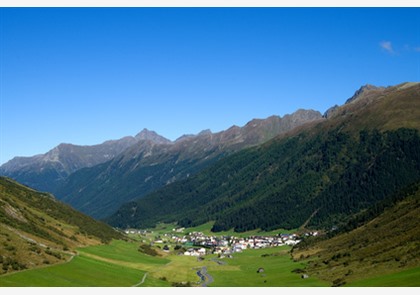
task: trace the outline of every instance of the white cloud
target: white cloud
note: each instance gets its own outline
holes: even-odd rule
[[[392,45],[393,44],[389,41],[383,41],[379,43],[380,47],[389,53],[393,54],[394,52]]]
[[[420,46],[412,46],[407,44],[405,45],[404,46],[404,51],[409,53],[414,52],[420,52]]]

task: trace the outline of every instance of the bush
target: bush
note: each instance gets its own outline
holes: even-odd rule
[[[333,283],[333,287],[337,287],[345,285],[347,283],[341,278],[334,280]]]
[[[13,251],[16,250],[16,247],[15,247],[11,245],[7,245],[6,247],[5,245],[5,249],[9,251]]]
[[[151,248],[151,246],[147,244],[141,244],[138,249],[138,251],[151,256],[157,256],[159,255],[157,251]]]
[[[291,271],[294,273],[298,273],[298,274],[302,273],[306,273],[305,272],[303,269],[297,268]]]

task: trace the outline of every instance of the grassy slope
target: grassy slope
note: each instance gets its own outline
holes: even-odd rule
[[[115,287],[126,287],[135,285],[140,282],[147,271],[154,269],[169,262],[167,259],[160,257],[153,257],[142,254],[137,251],[138,244],[115,240],[111,244],[87,247],[78,249],[79,255],[72,259],[69,263],[52,266],[40,269],[29,270],[17,273],[2,276],[0,282],[0,286],[32,286],[81,287],[87,287],[91,286],[102,287],[110,286]],[[149,276],[143,286],[168,286],[169,283]]]
[[[123,238],[123,235],[117,232],[108,226],[78,212],[66,205],[56,200],[50,195],[38,192],[6,178],[0,177],[0,274],[31,268],[45,266],[66,261],[74,254],[77,247],[100,244],[114,238]]]
[[[359,103],[363,104],[363,101],[357,102],[348,105],[350,111],[346,114],[354,117],[351,122],[355,122],[355,125],[351,124],[347,125],[349,129],[376,128],[382,131],[389,130],[395,130],[402,127],[416,129],[420,130],[420,98],[420,84],[406,83],[386,89],[379,97],[379,100],[374,104],[368,106],[358,106]],[[357,107],[363,110],[353,114],[350,108]],[[377,116],[376,114],[382,114],[381,116]],[[375,96],[374,92],[370,95]]]
[[[365,279],[347,284],[347,286],[352,287],[393,287],[397,286],[410,287],[420,287],[419,279],[420,277],[420,267],[410,269],[395,273],[386,275],[381,275],[377,277]]]
[[[320,241],[306,248],[295,250],[293,254],[296,259],[306,258],[302,261],[309,262],[308,271],[321,278],[336,284],[374,286],[420,286],[420,226],[420,188],[414,193],[386,210],[376,218],[350,232],[341,234],[328,240]]]
[[[35,287],[39,286],[58,287],[73,287],[82,286],[86,287],[93,286],[130,286],[136,284],[143,276],[144,272],[138,270],[109,263],[81,255],[73,259],[70,263],[58,265],[40,269],[21,272],[16,274],[1,277],[1,286],[30,286]]]
[[[138,243],[129,243],[122,241],[117,240],[112,242],[112,244],[104,245],[100,247],[94,246],[79,249],[79,252],[85,254],[98,256],[111,261],[112,260],[123,262],[140,264],[142,265],[142,269],[149,270],[157,266],[165,264],[169,262],[169,261],[160,257],[156,257],[145,255],[140,255],[138,251]]]

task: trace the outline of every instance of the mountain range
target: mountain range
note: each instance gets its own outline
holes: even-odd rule
[[[341,107],[337,107],[321,120],[316,120],[293,129],[261,145],[242,150],[217,162],[188,179],[170,184],[140,199],[126,204],[105,221],[116,227],[149,227],[160,222],[176,222],[181,226],[188,227],[214,221],[213,231],[235,230],[244,231],[256,229],[271,230],[277,228],[291,229],[306,226],[317,228],[331,228],[346,221],[350,216],[375,204],[420,179],[420,137],[418,132],[420,125],[420,83],[407,83],[391,87],[363,87]]]
[[[16,157],[1,166],[0,171],[1,174],[16,179],[25,184],[42,191],[48,191],[53,192],[57,186],[72,173],[82,168],[94,166],[111,159],[121,152],[136,141],[135,137],[126,137],[119,140],[105,142],[102,144],[90,146],[81,146],[70,144],[61,144],[44,154],[30,157]]]
[[[133,199],[141,197],[148,193],[169,183],[189,177],[212,163],[218,159],[241,149],[262,143],[293,128],[322,117],[318,111],[300,109],[292,114],[281,117],[277,116],[272,116],[266,119],[255,119],[249,122],[244,127],[233,126],[227,130],[216,133],[206,130],[196,135],[190,135],[182,136],[173,142],[151,131],[144,129],[134,137],[128,137],[94,146],[78,146],[66,144],[62,144],[43,155],[24,158],[15,158],[0,167],[0,173],[38,190],[52,192],[55,196],[79,210],[96,218],[102,218],[111,214],[121,205]]]
[[[292,114],[252,120],[242,127],[235,126],[217,133],[205,130],[196,135],[186,135],[172,141],[146,129],[135,135],[93,146],[81,146],[62,144],[43,155],[15,158],[0,167],[0,173],[36,189],[53,193],[58,199],[91,216],[119,227],[147,227],[159,222],[176,222],[186,226],[213,221],[215,231],[231,228],[240,231],[256,228],[268,229],[278,227],[291,228],[306,224],[310,226],[331,226],[344,220],[350,215],[371,205],[416,180],[419,173],[417,146],[420,126],[419,101],[419,83],[408,82],[389,87],[363,86],[341,106],[335,105],[322,114],[317,111],[301,109]]]

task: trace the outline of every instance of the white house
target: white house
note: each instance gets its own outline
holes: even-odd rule
[[[196,256],[194,257],[202,256],[206,255],[206,249],[204,248],[197,249],[191,248],[189,249],[185,252],[184,253],[185,256]]]
[[[198,254],[201,256],[206,254],[206,249],[205,248],[201,248],[197,250]]]
[[[289,245],[295,245],[301,241],[299,240],[288,240],[284,242],[284,244]]]

